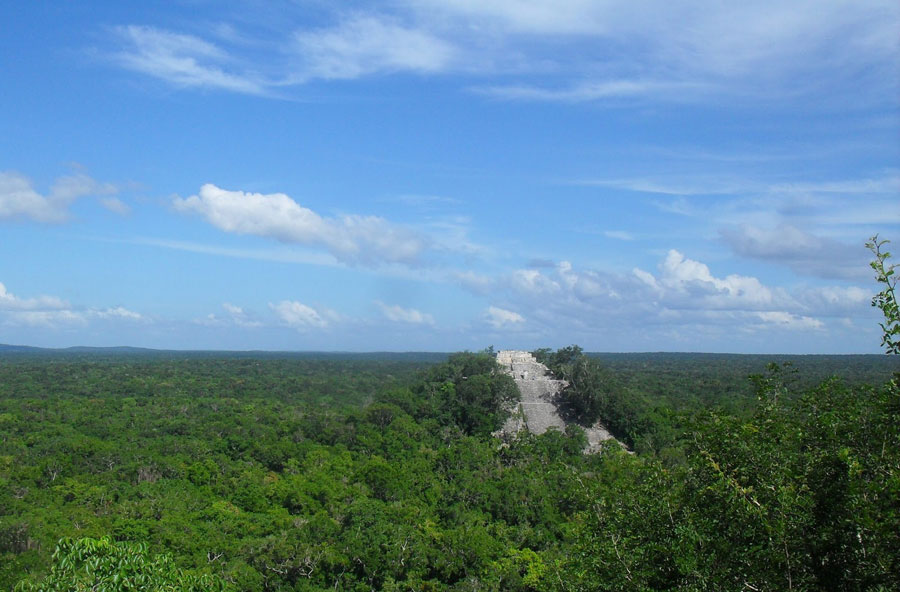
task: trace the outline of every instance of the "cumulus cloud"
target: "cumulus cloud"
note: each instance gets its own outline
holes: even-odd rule
[[[676,250],[670,250],[660,267],[661,273],[658,282],[672,294],[700,300],[709,308],[765,308],[772,305],[777,295],[770,289],[762,284],[757,278],[732,274],[722,278],[713,277],[707,265],[686,257]]]
[[[559,291],[560,287],[559,283],[536,269],[520,269],[512,272],[510,280],[517,290],[534,295],[551,295]]]
[[[223,327],[228,326],[233,326],[247,328],[253,328],[262,326],[262,322],[256,319],[241,307],[226,302],[221,305],[225,313],[222,317],[212,313],[208,314],[205,318],[195,320],[195,322],[202,325]]]
[[[41,296],[34,298],[20,298],[9,292],[3,283],[0,283],[0,311],[22,311],[44,309],[61,309],[69,307],[67,302],[55,297],[45,296]]]
[[[524,317],[516,312],[494,306],[490,306],[486,312],[486,321],[494,328],[499,329],[513,325],[518,325],[525,322]]]
[[[426,246],[424,239],[408,229],[394,225],[377,216],[346,215],[336,218],[326,218],[300,205],[284,193],[264,194],[224,190],[212,184],[204,184],[198,195],[185,198],[174,197],[173,206],[179,211],[199,214],[211,224],[227,232],[272,238],[280,241],[322,247],[344,262],[366,264],[389,263],[415,263]]]
[[[9,218],[24,218],[46,223],[59,223],[68,219],[68,206],[75,200],[81,197],[93,195],[109,195],[117,192],[117,188],[111,184],[98,182],[83,173],[64,176],[57,179],[48,194],[43,195],[35,190],[31,181],[28,177],[14,171],[0,172],[0,219]]]
[[[672,248],[663,256],[655,270],[635,268],[629,273],[611,272],[584,268],[563,260],[551,268],[519,270],[493,278],[491,298],[503,298],[503,309],[494,306],[484,316],[487,325],[497,327],[525,326],[518,311],[527,311],[527,327],[532,339],[539,343],[543,340],[558,340],[561,334],[571,341],[600,344],[615,350],[615,343],[629,344],[644,343],[647,348],[696,348],[698,343],[717,343],[725,350],[741,339],[760,340],[769,330],[800,335],[804,332],[840,330],[846,318],[860,319],[870,314],[870,291],[853,286],[801,286],[790,289],[777,285],[770,285],[753,276],[731,273],[717,273],[708,265]]]
[[[301,331],[311,329],[319,329],[327,327],[329,324],[325,317],[326,313],[321,313],[315,309],[298,301],[283,300],[275,304],[270,303],[269,307],[277,316],[282,323],[287,326]]]
[[[404,308],[397,305],[388,305],[380,301],[376,301],[384,316],[391,321],[412,324],[417,324],[434,325],[434,319],[432,315],[425,313],[413,308]]]

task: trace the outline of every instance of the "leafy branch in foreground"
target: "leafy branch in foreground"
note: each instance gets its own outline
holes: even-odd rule
[[[226,592],[233,589],[224,581],[210,574],[197,575],[185,572],[174,565],[170,555],[149,556],[146,544],[113,541],[107,537],[98,539],[88,538],[73,539],[65,538],[60,540],[53,555],[55,562],[49,575],[39,582],[22,581],[15,588],[16,592],[90,591],[95,592]]]
[[[889,354],[900,354],[900,311],[896,297],[895,289],[897,280],[894,276],[896,264],[887,263],[892,254],[882,248],[891,241],[884,239],[879,241],[877,233],[866,243],[866,247],[874,253],[876,259],[869,264],[875,272],[877,281],[884,285],[884,289],[873,297],[872,306],[880,309],[884,316],[884,322],[879,324],[883,330],[882,343]]]

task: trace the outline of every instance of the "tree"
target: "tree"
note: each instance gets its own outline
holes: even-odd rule
[[[869,264],[875,272],[877,281],[884,285],[884,289],[873,297],[872,306],[880,309],[884,316],[884,322],[879,324],[883,330],[882,343],[886,348],[888,354],[900,354],[900,311],[896,297],[895,289],[897,280],[894,276],[896,265],[887,263],[892,253],[881,249],[891,241],[885,239],[879,240],[877,233],[866,243],[866,247],[874,253],[876,259]]]
[[[57,591],[84,592],[182,592],[230,591],[234,589],[224,581],[208,574],[200,575],[189,573],[175,567],[169,555],[150,556],[146,545],[126,542],[114,542],[108,537],[98,539],[86,538],[76,539],[64,538],[60,540],[53,554],[54,563],[48,576],[39,582],[22,581],[15,587],[16,592],[53,592]]]

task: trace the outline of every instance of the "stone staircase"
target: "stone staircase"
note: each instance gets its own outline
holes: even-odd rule
[[[502,350],[497,353],[497,362],[514,380],[520,392],[520,400],[511,410],[511,415],[497,435],[510,437],[525,429],[534,434],[542,434],[552,427],[564,432],[567,425],[560,415],[554,402],[556,394],[565,386],[565,381],[553,378],[547,367],[537,361],[530,352],[514,350]],[[602,442],[614,438],[600,423],[585,430],[588,440],[587,452],[596,452]]]
[[[503,429],[504,433],[514,433],[522,429],[527,429],[534,434],[542,434],[552,426],[564,432],[565,423],[560,416],[553,401],[554,397],[564,385],[563,381],[553,379],[544,365],[537,362],[529,352],[509,350],[498,351],[497,361],[514,379],[520,393],[520,400]]]

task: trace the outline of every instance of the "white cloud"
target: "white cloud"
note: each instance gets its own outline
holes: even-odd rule
[[[271,249],[251,249],[233,248],[182,241],[150,238],[137,238],[124,241],[133,244],[154,246],[161,248],[233,258],[326,266],[338,266],[339,262],[331,255],[324,253],[317,253],[301,251],[295,248]]]
[[[732,274],[722,278],[715,278],[706,265],[697,261],[686,258],[677,250],[670,250],[666,258],[660,266],[661,272],[659,282],[664,287],[680,296],[701,300],[709,308],[765,308],[773,305],[776,300],[776,296],[771,289],[763,285],[757,278]]]
[[[417,324],[434,325],[434,319],[432,315],[420,311],[412,308],[404,308],[397,305],[388,305],[380,301],[376,301],[384,316],[391,321],[412,324]]]
[[[789,224],[780,224],[770,230],[751,225],[744,224],[736,228],[729,228],[719,231],[722,237],[735,253],[741,256],[787,266],[799,275],[844,279],[861,279],[869,276],[866,263],[868,255],[861,242],[857,245],[846,244],[830,238],[818,236]]]
[[[469,269],[464,271],[455,271],[450,274],[450,279],[466,289],[476,294],[483,295],[488,293],[494,288],[495,280],[493,277],[487,275],[474,272]]]
[[[474,84],[478,92],[503,99],[565,102],[604,101],[643,97],[664,102],[741,100],[806,95],[831,100],[852,84],[858,101],[892,101],[895,95],[900,11],[893,0],[875,0],[863,3],[840,0],[760,0],[739,4],[704,0],[688,3],[653,0],[638,5],[620,1],[560,0],[500,0],[483,3],[472,0],[413,0],[351,11],[340,5],[321,12],[336,25],[294,28],[289,11],[267,30],[250,36],[239,24],[218,22],[196,35],[137,25],[114,28],[118,48],[111,57],[121,66],[187,88],[209,88],[249,94],[280,96],[283,90],[315,80],[341,80],[398,73],[427,74],[465,74],[482,80],[490,74],[504,74],[501,84]]]
[[[103,309],[89,309],[88,315],[103,319],[143,320],[144,318],[141,314],[127,309],[120,306],[119,307]]]
[[[681,173],[676,175],[615,178],[597,178],[576,180],[575,184],[587,186],[607,187],[629,191],[670,196],[687,196],[734,195],[765,191],[765,185],[756,181],[752,180],[705,174],[687,174]]]
[[[821,193],[845,195],[857,195],[884,194],[897,195],[900,191],[900,175],[894,174],[888,174],[878,178],[871,178],[814,182],[802,182],[774,184],[768,189],[774,193],[807,194],[817,194]]]
[[[260,321],[256,320],[241,307],[226,302],[221,305],[226,313],[224,317],[220,317],[212,313],[203,318],[195,320],[196,323],[208,326],[234,326],[246,328],[251,328],[260,327],[264,324]]]
[[[118,198],[112,197],[108,197],[106,198],[101,198],[100,202],[103,207],[110,211],[123,216],[130,213],[131,209],[128,205]]]
[[[83,173],[63,176],[57,179],[47,195],[42,195],[35,190],[30,179],[14,171],[0,172],[0,218],[26,218],[43,223],[59,223],[68,219],[68,206],[75,200],[81,197],[93,195],[97,196],[115,194],[119,190],[112,184],[98,182]]]
[[[490,306],[486,312],[486,321],[492,326],[497,329],[503,328],[512,325],[518,325],[525,322],[524,317],[516,312],[493,306]]]
[[[234,67],[234,59],[223,49],[195,36],[171,32],[151,27],[133,26],[116,27],[115,31],[126,47],[113,57],[123,67],[164,80],[177,86],[218,89],[242,93],[262,95],[268,93],[268,83],[240,69],[226,70],[227,65]]]
[[[273,304],[268,305],[276,314],[282,323],[290,327],[301,331],[312,328],[325,328],[329,324],[322,314],[315,309],[298,301],[291,301],[286,300]]]
[[[414,263],[425,248],[425,241],[411,230],[396,226],[377,216],[346,215],[339,218],[325,218],[298,203],[283,193],[265,194],[225,190],[211,184],[204,184],[198,194],[187,198],[175,198],[172,203],[178,211],[198,213],[213,225],[227,232],[267,237],[286,242],[324,247],[340,260],[350,263]]]
[[[480,2],[476,0],[413,0],[412,4],[427,12],[466,20],[468,26],[503,30],[513,33],[539,35],[570,35],[601,34],[613,24],[608,24],[616,11],[626,12],[624,7],[616,8],[615,3],[586,0],[497,0],[490,2]]]
[[[608,99],[631,98],[651,95],[656,96],[668,93],[674,96],[682,96],[686,93],[705,90],[706,86],[675,82],[646,80],[607,80],[603,81],[583,82],[564,88],[552,88],[530,85],[502,85],[473,87],[472,91],[481,94],[502,99],[513,100],[576,103]]]
[[[871,301],[875,291],[871,289],[864,289],[857,286],[818,286],[799,290],[796,294],[797,301],[807,310],[815,311],[818,316],[828,316],[835,317],[849,315],[859,315],[871,311]]]
[[[759,278],[735,273],[717,274],[706,264],[673,249],[663,256],[655,273],[636,268],[629,273],[613,273],[581,268],[564,261],[554,267],[500,276],[493,281],[490,296],[503,298],[505,311],[528,310],[528,337],[536,343],[562,341],[593,343],[593,347],[614,349],[616,343],[629,344],[644,343],[649,350],[661,348],[699,348],[701,343],[716,343],[720,351],[737,351],[750,340],[764,350],[766,332],[788,330],[799,335],[806,331],[843,331],[843,318],[864,319],[871,316],[868,291],[854,286],[805,286],[789,290],[785,287],[763,283]],[[511,318],[496,311],[485,315],[486,322],[496,326]],[[833,324],[825,325],[826,318],[835,320]]]
[[[146,320],[142,315],[120,306],[103,309],[93,308],[75,309],[67,302],[56,297],[48,296],[41,296],[34,298],[20,298],[8,291],[4,284],[0,282],[0,322],[5,325],[56,328],[70,326],[87,326],[91,319],[122,321]]]
[[[232,315],[239,316],[245,314],[242,308],[238,306],[227,303],[223,303],[222,308],[227,312]]]
[[[62,220],[64,216],[62,210],[45,197],[37,193],[33,188],[30,180],[17,173],[8,171],[0,173],[0,218],[9,218],[18,216],[25,217],[44,222],[56,222]]]
[[[817,319],[807,316],[800,316],[782,311],[768,311],[755,313],[764,323],[784,328],[794,330],[818,330],[824,328],[824,323]]]
[[[67,204],[80,197],[93,195],[95,196],[108,195],[112,195],[118,192],[118,188],[114,185],[110,183],[102,183],[95,180],[83,173],[75,173],[77,174],[63,176],[57,179],[51,189],[50,196],[52,200]]]
[[[603,232],[603,235],[609,238],[625,241],[633,241],[635,237],[631,233],[624,231],[616,231],[608,230]]]
[[[474,0],[419,0],[414,3],[425,13],[441,15],[433,20],[455,18],[462,21],[459,27],[505,33],[507,37],[539,36],[573,42],[602,38],[618,51],[610,57],[627,53],[623,49],[643,47],[648,64],[656,63],[669,70],[676,69],[729,75],[743,73],[766,64],[780,73],[792,65],[780,63],[787,56],[796,56],[801,64],[807,64],[812,56],[826,59],[830,67],[856,65],[854,60],[865,61],[889,57],[899,47],[895,33],[900,12],[890,0],[868,3],[864,6],[844,0],[784,2],[760,0],[739,5],[719,3],[711,0],[683,4],[657,0],[636,5],[623,2],[596,2],[588,0],[502,0],[494,2],[478,2]]]
[[[8,291],[4,284],[0,282],[0,311],[22,311],[42,309],[63,309],[69,307],[66,302],[55,297],[45,296],[34,298],[23,299],[16,296]]]
[[[453,62],[455,51],[452,46],[426,31],[408,27],[380,18],[359,14],[343,21],[335,28],[310,31],[300,31],[295,34],[295,52],[302,65],[295,75],[300,81],[313,78],[330,79],[352,79],[371,74],[404,71],[423,73],[431,73],[444,70]]]
[[[70,310],[30,310],[28,311],[21,311],[6,315],[4,324],[15,326],[23,326],[49,328],[54,329],[69,326],[86,326],[88,322],[84,314]]]
[[[519,290],[534,295],[549,295],[557,292],[561,289],[559,283],[535,269],[522,269],[513,271],[510,277],[511,283]]]
[[[661,288],[655,278],[652,274],[638,268],[634,268],[632,271],[633,275],[639,279],[642,282],[651,288],[655,291],[660,291]]]

